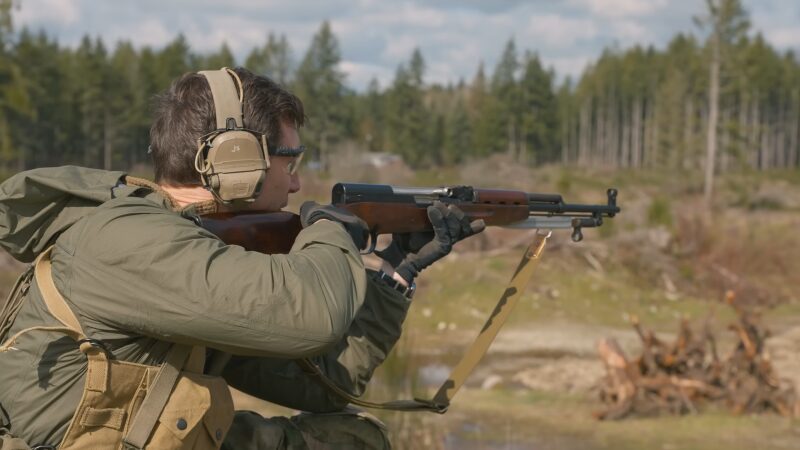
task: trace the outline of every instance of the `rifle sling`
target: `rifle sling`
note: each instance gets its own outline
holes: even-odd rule
[[[537,232],[533,242],[529,245],[503,294],[478,335],[432,399],[399,400],[377,403],[358,399],[337,385],[322,373],[319,367],[309,359],[296,360],[306,374],[335,395],[355,405],[377,409],[403,411],[429,411],[442,414],[446,412],[452,399],[484,356],[524,291],[540,259],[543,250],[550,233],[544,234]]]

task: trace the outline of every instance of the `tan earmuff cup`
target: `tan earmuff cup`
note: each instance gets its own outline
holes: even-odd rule
[[[268,165],[258,139],[252,133],[245,131],[227,131],[214,138],[211,142],[206,161],[210,167],[209,176],[210,187],[216,192],[220,200],[227,202],[239,200],[253,201],[258,194],[263,183]]]

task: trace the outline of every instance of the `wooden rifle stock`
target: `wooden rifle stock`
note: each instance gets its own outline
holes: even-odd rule
[[[248,250],[271,254],[288,253],[302,228],[298,214],[281,211],[272,213],[254,212],[219,213],[201,216],[202,227],[219,237],[224,243],[241,246]],[[387,202],[364,202],[366,203],[343,204],[335,205],[351,212],[364,220],[373,235],[432,230],[428,219],[426,206]],[[487,225],[506,225],[526,219],[529,214],[527,206],[517,205],[494,205],[459,203],[459,208],[472,220],[483,219]]]
[[[456,205],[472,220],[482,219],[487,226],[499,226],[512,225],[519,228],[572,228],[574,241],[582,239],[581,228],[601,226],[605,217],[612,217],[621,210],[616,204],[617,190],[607,190],[608,202],[604,205],[567,204],[558,194],[543,194],[509,190],[477,189],[470,186],[457,186],[434,188],[407,188],[373,184],[338,183],[332,189],[332,204],[351,212],[367,223],[374,244],[377,234],[406,233],[432,230],[427,215],[427,207],[434,201]],[[229,244],[239,245],[249,250],[270,254],[288,253],[302,227],[296,214],[282,211],[272,213],[256,212],[220,213],[202,216],[202,226]]]

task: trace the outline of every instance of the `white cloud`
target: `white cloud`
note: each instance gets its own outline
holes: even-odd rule
[[[43,22],[64,25],[71,25],[76,23],[80,15],[80,6],[77,0],[26,0],[19,3],[19,9],[12,11],[14,22],[21,25],[29,25]]]
[[[131,36],[135,36],[133,42],[137,45],[158,47],[175,38],[174,30],[170,29],[160,20],[156,18],[147,18],[140,23],[130,24],[126,24],[112,30],[107,36],[110,41],[131,40]]]
[[[769,42],[780,47],[800,48],[800,28],[794,27],[787,27],[785,28],[780,28],[765,30],[765,36]]]
[[[614,36],[615,37],[628,42],[638,42],[645,41],[652,37],[649,30],[638,21],[630,20],[616,20],[612,22],[611,29]]]
[[[572,47],[581,40],[595,38],[598,34],[598,28],[593,20],[589,19],[575,19],[553,14],[530,17],[527,27],[524,32],[524,36],[528,38],[533,42],[538,44],[544,43],[548,46],[556,48]]]
[[[665,7],[669,4],[668,0],[570,0],[574,5],[587,8],[593,13],[599,16],[608,17],[638,17],[652,14]]]

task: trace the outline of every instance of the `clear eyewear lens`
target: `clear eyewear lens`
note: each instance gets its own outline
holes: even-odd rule
[[[296,174],[303,159],[304,153],[302,153],[299,155],[289,163],[287,164],[286,169],[288,174],[290,175],[294,175]]]

